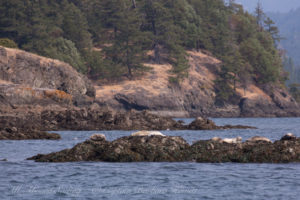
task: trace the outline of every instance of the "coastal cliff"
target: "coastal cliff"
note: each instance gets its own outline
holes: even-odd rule
[[[79,73],[69,65],[60,61],[46,58],[30,53],[21,50],[2,47],[0,45],[0,135],[0,139],[13,139],[17,140],[26,139],[60,139],[59,134],[49,133],[45,133],[49,130],[42,129],[41,125],[37,117],[44,109],[55,110],[57,111],[73,107],[77,104],[89,104],[94,99],[94,88],[88,79]]]
[[[39,56],[35,54],[29,53],[21,50],[2,47],[0,45],[0,93],[1,97],[0,100],[1,104],[20,105],[20,106],[29,105],[34,106],[39,104],[46,105],[52,104],[73,103],[71,102],[83,98],[94,98],[94,88],[88,79],[79,73],[70,65],[60,61]]]
[[[190,67],[188,71],[188,76],[178,85],[171,84],[168,79],[172,76],[171,71],[172,66],[167,64],[162,65],[152,64],[145,64],[151,68],[151,71],[141,78],[133,80],[127,80],[116,84],[96,86],[96,100],[101,105],[105,105],[117,110],[149,110],[153,113],[165,116],[180,117],[194,117],[198,116],[211,117],[285,117],[300,116],[300,108],[297,102],[291,96],[285,87],[275,84],[258,85],[251,83],[245,88],[238,84],[236,87],[234,97],[221,106],[216,105],[216,86],[215,81],[218,76],[218,72],[220,71],[221,61],[210,55],[202,52],[188,51],[188,58]]]
[[[188,52],[189,67],[188,76],[179,84],[172,84],[169,80],[172,75],[171,70],[172,66],[168,64],[159,65],[157,64],[144,64],[150,67],[150,71],[139,77],[132,80],[123,81],[116,84],[95,85],[69,65],[63,62],[39,56],[20,50],[0,47],[0,102],[1,112],[9,113],[11,108],[25,108],[33,111],[38,105],[51,111],[51,105],[57,110],[68,108],[85,107],[95,103],[103,107],[107,107],[115,112],[133,110],[138,111],[142,111],[146,110],[153,114],[157,114],[162,116],[181,117],[195,117],[199,116],[208,117],[283,117],[300,116],[300,111],[298,103],[293,99],[285,88],[276,84],[258,85],[251,83],[245,88],[238,84],[236,86],[234,98],[227,102],[221,106],[216,104],[216,81],[222,62],[217,59],[208,53],[191,51]]]

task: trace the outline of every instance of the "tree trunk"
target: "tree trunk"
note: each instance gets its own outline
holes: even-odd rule
[[[160,57],[159,46],[157,42],[155,40],[154,49],[155,63],[160,64]]]
[[[159,46],[158,42],[156,38],[157,36],[156,23],[154,19],[153,19],[151,23],[152,23],[152,27],[154,38],[155,36],[154,43],[154,49],[155,63],[160,64],[160,57]]]
[[[197,40],[196,43],[196,51],[199,52],[200,48],[199,40]]]
[[[129,62],[129,42],[127,37],[126,46],[126,63],[128,71],[128,78],[131,79],[132,79],[132,71],[131,66]]]
[[[136,8],[136,1],[134,0],[132,0],[132,8]]]

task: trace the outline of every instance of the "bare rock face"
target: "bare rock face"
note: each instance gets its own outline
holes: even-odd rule
[[[233,97],[222,105],[218,104],[215,81],[218,77],[220,70],[221,61],[206,53],[202,52],[188,51],[188,58],[190,66],[188,72],[189,76],[179,84],[172,84],[169,82],[171,65],[160,65],[148,64],[153,69],[140,79],[124,81],[117,84],[96,86],[96,100],[102,105],[107,105],[117,110],[129,110],[133,109],[139,111],[148,110],[155,114],[174,117],[195,117],[199,116],[208,117],[273,117],[300,116],[300,107],[284,87],[273,84],[265,85],[250,84],[244,89],[238,82]]]
[[[58,104],[62,106],[65,105],[63,106],[71,105],[73,101],[73,96],[63,91],[54,89],[36,88],[15,84],[0,84],[0,103],[4,106],[10,105],[12,107],[16,106],[35,105],[43,105]]]
[[[241,110],[241,116],[244,117],[283,117],[300,116],[300,107],[299,105],[288,92],[285,88],[269,84],[270,85],[261,86],[262,90],[259,95],[254,98],[242,98],[240,101],[239,106]]]
[[[74,69],[69,65],[63,62],[56,60],[50,59],[33,54],[23,51],[15,49],[5,48],[0,46],[0,79],[15,84],[24,85],[33,88],[40,88],[60,90],[65,92],[73,96],[84,95],[94,97],[95,93],[94,89],[90,82],[84,76],[80,74]]]

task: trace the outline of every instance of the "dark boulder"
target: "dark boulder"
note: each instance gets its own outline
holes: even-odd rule
[[[217,126],[212,120],[200,117],[197,118],[188,125],[184,127],[189,130],[210,130],[227,129],[255,129],[255,127],[240,125],[233,125]]]
[[[192,122],[188,125],[188,129],[191,130],[212,130],[219,129],[219,127],[211,120],[199,117],[197,118]]]

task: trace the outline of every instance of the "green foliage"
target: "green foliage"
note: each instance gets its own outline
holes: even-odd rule
[[[52,41],[47,44],[46,43],[47,47],[43,52],[40,52],[45,56],[52,58],[55,58],[70,64],[72,66],[79,71],[83,73],[86,73],[86,69],[84,63],[84,61],[80,54],[75,45],[72,41],[60,37]],[[43,42],[42,40],[41,43]]]
[[[216,97],[215,104],[218,106],[224,106],[226,102],[230,101],[230,100],[234,95],[235,93],[233,89],[227,81],[227,78],[224,76],[219,76],[221,77],[216,80],[215,79],[216,91]]]
[[[86,61],[86,66],[88,67],[89,73],[88,71],[89,78],[94,79],[92,80],[97,80],[107,78],[105,79],[113,80],[118,78],[127,72],[126,71],[126,70],[118,65],[114,63],[113,63],[107,59],[104,59],[103,53],[99,51],[85,51],[84,53],[84,57]]]
[[[271,19],[265,17],[262,9],[258,5],[255,16],[244,11],[242,7],[231,0],[228,6],[221,0],[104,0],[56,0],[52,1],[44,0],[35,1],[25,0],[1,0],[0,5],[0,38],[6,38],[13,39],[21,49],[27,50],[45,56],[62,60],[69,63],[78,70],[87,74],[94,79],[116,79],[126,75],[128,79],[141,74],[148,69],[142,64],[150,60],[145,54],[150,51],[154,51],[154,56],[150,56],[151,62],[160,63],[167,62],[173,65],[170,82],[178,83],[187,76],[189,67],[186,50],[205,50],[210,52],[219,59],[223,61],[222,69],[217,84],[218,95],[222,101],[231,98],[232,94],[238,84],[246,87],[249,82],[264,83],[283,81],[281,59],[275,46],[279,39],[278,30]]]
[[[289,85],[289,90],[291,94],[295,99],[297,102],[300,102],[300,85],[298,84],[294,84],[296,83]]]
[[[11,48],[18,48],[17,44],[12,40],[11,40],[7,38],[0,38],[0,46]]]

